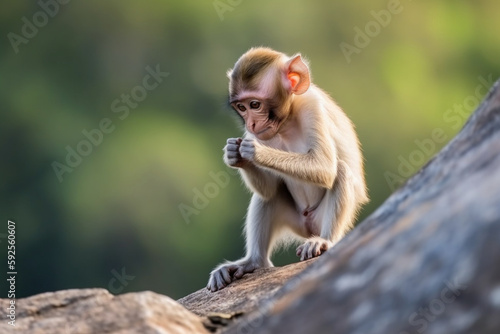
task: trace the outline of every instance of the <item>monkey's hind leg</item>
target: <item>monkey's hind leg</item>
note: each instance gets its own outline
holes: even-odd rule
[[[297,253],[301,261],[313,258],[319,256],[335,245],[352,227],[356,216],[360,201],[354,187],[354,182],[347,166],[344,162],[339,161],[337,178],[335,186],[333,189],[327,191],[323,200],[316,212],[321,231],[319,236],[314,236],[307,239],[304,244],[300,245],[297,249]]]
[[[262,199],[255,193],[252,197],[248,210],[245,226],[246,238],[246,256],[239,260],[232,262],[227,262],[220,265],[211,272],[207,288],[213,292],[222,289],[235,280],[241,278],[244,274],[253,272],[255,269],[265,267],[272,267],[273,265],[270,259],[271,252],[281,229],[290,217],[287,217],[287,213],[293,214],[293,211],[284,197],[279,195],[272,199],[267,201]]]

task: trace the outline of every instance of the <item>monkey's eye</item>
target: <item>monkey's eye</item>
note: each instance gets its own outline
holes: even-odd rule
[[[259,109],[261,105],[262,104],[258,101],[254,101],[256,100],[252,101],[251,101],[249,105],[250,105],[250,108],[255,109]]]
[[[237,104],[236,107],[242,112],[246,111],[246,109],[244,105],[242,104]]]

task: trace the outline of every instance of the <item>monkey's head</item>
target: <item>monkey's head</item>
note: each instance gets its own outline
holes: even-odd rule
[[[244,121],[247,131],[254,135],[261,140],[269,140],[275,136],[290,114],[293,96],[305,93],[310,85],[310,76],[308,67],[299,54],[290,58],[284,54],[268,48],[259,47],[251,49],[239,58],[233,69],[228,71],[229,85],[229,102],[231,106]]]

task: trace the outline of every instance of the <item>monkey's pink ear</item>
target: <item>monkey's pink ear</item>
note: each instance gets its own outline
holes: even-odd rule
[[[300,53],[289,60],[286,64],[286,75],[288,80],[291,87],[291,92],[297,95],[305,93],[308,89],[310,85],[310,75],[308,67],[302,59]]]

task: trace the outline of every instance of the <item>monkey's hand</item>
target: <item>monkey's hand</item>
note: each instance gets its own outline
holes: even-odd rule
[[[240,153],[240,147],[243,140],[240,138],[228,138],[226,145],[223,150],[224,150],[224,155],[223,159],[226,165],[230,167],[236,168],[240,168],[249,162],[243,158]]]
[[[262,267],[270,267],[274,266],[270,262],[265,265],[260,264],[254,261],[243,258],[237,261],[233,262],[228,262],[220,265],[213,270],[210,275],[209,281],[207,285],[207,289],[213,292],[217,291],[222,289],[234,281],[241,278],[244,274],[248,273],[252,273],[256,269]]]
[[[328,240],[324,239],[320,237],[313,237],[308,239],[307,239],[305,243],[297,247],[296,251],[296,255],[300,257],[300,261],[302,261],[317,257],[326,252],[329,248],[333,247],[334,243]]]
[[[239,152],[242,158],[248,161],[254,161],[255,158],[256,146],[255,140],[251,138],[246,138],[242,140],[239,148]]]

